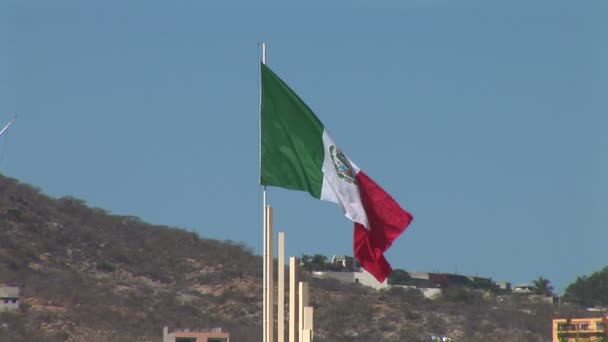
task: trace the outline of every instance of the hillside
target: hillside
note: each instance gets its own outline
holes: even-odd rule
[[[231,332],[231,342],[261,341],[261,260],[244,245],[207,239],[181,229],[147,224],[134,217],[110,215],[101,209],[87,207],[82,200],[71,197],[52,199],[33,187],[0,175],[0,283],[21,287],[24,294],[20,313],[0,313],[0,341],[160,341],[162,327],[202,328],[223,327]],[[396,289],[380,292],[354,285],[344,285],[334,281],[310,279],[312,302],[315,307],[315,341],[428,341],[431,334],[450,335],[457,341],[498,341],[503,342],[550,341],[550,322],[553,309],[552,305],[513,295],[500,296],[462,289],[449,289],[441,300],[427,300],[416,290]]]
[[[0,176],[0,282],[22,287],[25,306],[23,314],[17,317],[2,317],[9,325],[0,331],[0,336],[23,336],[24,340],[64,341],[68,337],[78,341],[135,341],[137,336],[144,336],[146,340],[159,340],[163,325],[189,327],[227,327],[237,337],[248,338],[257,333],[261,307],[256,294],[262,292],[256,279],[261,277],[260,270],[261,261],[242,245],[199,238],[197,234],[167,227],[148,225],[133,217],[107,215],[103,210],[86,207],[81,200],[70,198],[52,199],[40,194],[35,188]]]

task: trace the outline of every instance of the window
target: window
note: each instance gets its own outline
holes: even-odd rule
[[[604,324],[602,321],[601,323],[599,322],[597,323],[596,324],[596,330],[604,330]]]
[[[587,323],[582,323],[580,326],[580,330],[585,331],[585,330],[589,330],[589,324]]]
[[[559,323],[557,327],[557,330],[560,331],[567,331],[568,329],[568,324],[563,323]]]

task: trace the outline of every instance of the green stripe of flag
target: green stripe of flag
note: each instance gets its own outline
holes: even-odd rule
[[[324,157],[324,151],[322,139],[324,128],[322,124],[309,107],[270,69],[265,64],[261,63],[261,82],[262,86],[261,107],[261,175],[260,183],[264,185],[281,187],[289,189],[306,191],[316,198],[320,198],[323,179],[322,168]]]

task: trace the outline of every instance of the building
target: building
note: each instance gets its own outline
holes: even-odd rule
[[[387,280],[385,280],[381,284],[376,278],[366,271],[362,269],[361,271],[357,272],[346,272],[324,271],[316,271],[312,272],[313,277],[320,278],[329,278],[338,280],[344,283],[356,283],[376,289],[383,289],[389,287]]]
[[[442,293],[442,289],[440,288],[422,288],[414,286],[402,285],[388,285],[392,288],[396,288],[413,289],[420,291],[425,298],[430,299],[435,299]]]
[[[332,258],[331,263],[336,266],[340,267],[343,271],[350,272],[360,271],[361,270],[361,266],[357,260],[353,257],[349,256],[335,256],[335,254]]]
[[[495,283],[498,288],[498,289],[503,290],[510,291],[512,290],[510,282],[497,282]]]
[[[222,330],[222,328],[216,328],[209,330],[195,330],[191,329],[177,330],[173,332],[169,333],[168,327],[163,327],[163,342],[229,342],[229,333]]]
[[[430,273],[426,272],[408,272],[409,276],[414,279],[429,280],[430,276]]]
[[[0,287],[0,311],[14,311],[19,310],[19,287],[12,287],[6,286],[2,284]]]
[[[512,287],[512,293],[529,294],[534,293],[535,290],[534,286],[532,286],[528,284],[519,284]]]
[[[603,317],[587,318],[554,318],[552,324],[552,342],[588,342],[595,341],[599,342],[608,340],[608,330],[605,328],[608,327],[608,314]]]

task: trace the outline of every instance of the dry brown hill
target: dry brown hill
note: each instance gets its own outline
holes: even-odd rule
[[[223,327],[230,331],[234,342],[261,341],[261,260],[244,245],[201,238],[198,234],[175,228],[147,224],[134,217],[110,215],[101,209],[87,207],[82,200],[69,197],[54,199],[40,193],[38,189],[0,175],[0,283],[18,286],[24,291],[21,312],[0,314],[0,341],[161,341],[162,326],[189,328]],[[449,289],[443,298],[433,301],[425,299],[418,291],[398,289],[380,292],[354,285],[346,285],[328,280],[310,280],[315,316],[316,341],[429,341],[431,334],[452,336],[455,341],[498,341],[503,342],[550,341],[550,321],[553,308],[550,304],[537,303],[518,296],[487,294],[465,289]]]

